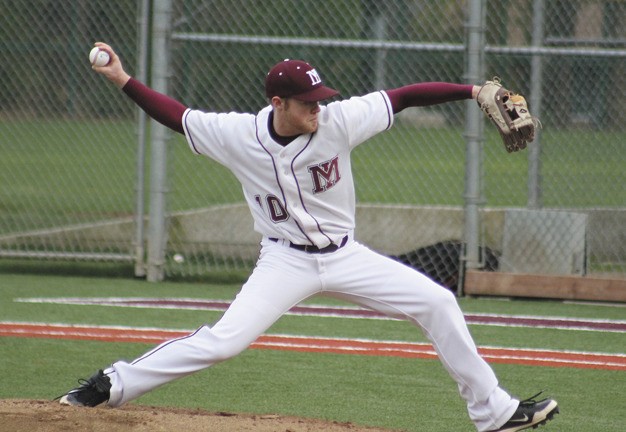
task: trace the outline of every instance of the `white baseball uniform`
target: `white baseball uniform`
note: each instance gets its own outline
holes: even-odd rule
[[[355,220],[355,195],[350,159],[352,149],[374,135],[391,127],[393,123],[393,111],[387,94],[381,91],[321,106],[317,132],[300,136],[284,147],[272,138],[269,128],[271,105],[256,114],[215,113],[187,110],[182,119],[187,140],[193,152],[212,158],[230,169],[242,184],[244,195],[254,219],[255,230],[263,235],[259,260],[252,274],[221,319],[211,327],[203,326],[188,336],[166,342],[132,362],[116,362],[107,371],[112,383],[108,405],[119,406],[161,385],[230,358],[244,350],[288,310],[305,299],[319,294],[346,300],[400,319],[406,319],[421,329],[431,342],[467,404],[469,415],[479,431],[494,429],[511,417],[519,403],[501,389],[491,368],[479,355],[453,294],[417,271],[370,250],[353,239]],[[303,250],[303,245],[309,245],[313,250]]]

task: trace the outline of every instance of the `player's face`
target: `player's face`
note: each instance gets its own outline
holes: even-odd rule
[[[282,105],[276,110],[275,115],[279,116],[279,121],[282,131],[277,130],[278,133],[287,136],[312,133],[318,130],[318,115],[320,111],[319,102],[304,102],[292,98],[282,99]]]

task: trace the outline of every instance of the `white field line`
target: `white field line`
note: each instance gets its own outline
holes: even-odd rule
[[[15,298],[14,302],[27,303],[34,303],[105,306],[139,308],[160,309],[200,310],[224,312],[231,302],[220,299],[176,298],[118,297],[59,297],[49,298],[41,297],[39,298]],[[545,328],[564,330],[613,332],[621,333],[626,332],[626,320],[620,320],[543,316],[515,315],[480,313],[467,313],[466,318],[469,325],[479,325],[505,327],[522,327]],[[335,306],[307,304],[298,306],[292,310],[287,312],[286,315],[327,317],[352,319],[396,320],[380,314],[351,306]]]
[[[168,339],[184,336],[195,331],[188,329],[147,328],[138,327],[120,326],[85,325],[54,323],[0,321],[0,334],[23,335],[33,336],[80,337],[97,340],[101,339],[130,340],[144,340],[148,342],[162,342]],[[279,348],[288,348],[305,350],[334,351],[358,353],[369,353],[373,351],[381,353],[403,353],[415,355],[436,357],[436,353],[430,344],[404,341],[339,338],[313,336],[278,334],[262,335],[252,347]],[[482,357],[489,360],[510,360],[518,362],[541,362],[547,364],[591,365],[601,367],[613,367],[626,368],[626,354],[526,348],[509,348],[488,346],[479,347]]]

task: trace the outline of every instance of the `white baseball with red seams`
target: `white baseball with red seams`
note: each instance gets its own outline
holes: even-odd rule
[[[93,47],[89,54],[90,63],[94,66],[100,67],[105,66],[109,63],[110,59],[109,54],[105,51],[97,47]]]
[[[164,343],[132,362],[117,361],[107,370],[112,382],[109,406],[120,406],[161,385],[230,358],[244,350],[294,305],[312,296],[320,294],[348,301],[412,323],[422,329],[435,348],[441,361],[458,386],[472,420],[479,431],[494,430],[512,416],[519,403],[501,388],[491,368],[479,355],[453,294],[415,270],[370,250],[353,239],[355,219],[355,194],[350,161],[350,151],[370,137],[391,127],[393,123],[392,109],[387,93],[383,91],[320,106],[318,131],[301,135],[284,147],[273,139],[268,126],[272,107],[266,107],[256,114],[208,113],[188,109],[183,115],[183,127],[192,152],[212,158],[230,169],[241,183],[244,195],[254,219],[255,230],[263,235],[260,257],[252,274],[221,319],[214,326],[203,326],[190,335]],[[321,249],[332,244],[337,245],[335,252],[310,254],[289,245],[313,245]]]

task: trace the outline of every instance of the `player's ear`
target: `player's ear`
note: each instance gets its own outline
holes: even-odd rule
[[[288,98],[282,98],[277,96],[273,96],[271,100],[271,103],[274,109],[279,109],[286,110],[288,107]]]

